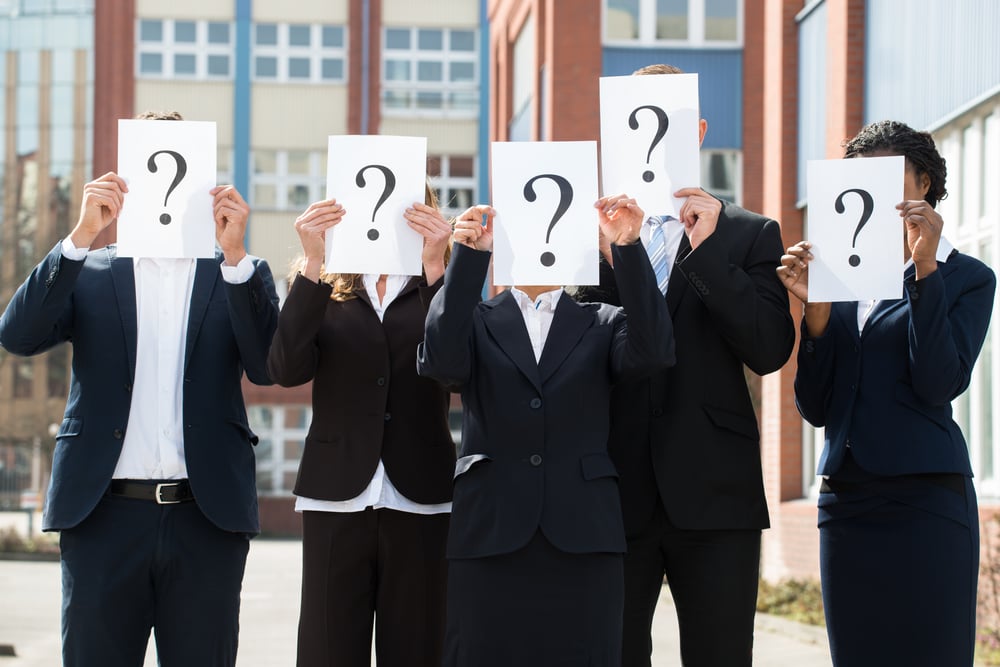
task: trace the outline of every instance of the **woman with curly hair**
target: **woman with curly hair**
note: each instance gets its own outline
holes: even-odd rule
[[[344,218],[344,207],[332,199],[313,203],[294,223],[304,251],[297,265],[269,355],[268,371],[278,385],[295,386],[312,380],[313,418],[305,443],[294,491],[303,520],[303,577],[297,653],[297,666],[370,666],[373,621],[378,666],[439,666],[444,634],[446,564],[444,554],[450,510],[455,451],[448,424],[449,394],[434,381],[416,376],[416,348],[423,337],[424,319],[431,297],[441,287],[452,229],[438,210],[433,192],[427,187],[425,203],[416,203],[404,214],[409,226],[423,236],[423,276],[330,274],[323,271],[326,232]]]
[[[824,476],[819,499],[820,563],[824,603],[833,662],[841,667],[973,665],[979,546],[978,514],[969,456],[964,437],[952,417],[951,402],[969,387],[971,371],[985,339],[993,305],[996,277],[981,261],[957,252],[942,235],[943,220],[934,207],[945,195],[946,166],[929,134],[890,120],[868,125],[846,144],[846,158],[897,155],[905,156],[904,201],[898,204],[904,245],[903,298],[830,304],[809,301],[807,287],[811,245],[804,241],[788,249],[776,271],[788,290],[805,305],[794,394],[800,412],[812,425],[825,427],[825,444],[817,472]]]

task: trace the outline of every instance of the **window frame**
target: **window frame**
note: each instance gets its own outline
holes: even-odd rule
[[[271,23],[254,23],[251,38],[251,80],[255,83],[309,84],[346,84],[348,80],[348,47],[349,32],[346,25],[330,24]],[[274,26],[276,30],[276,44],[261,44],[257,43],[258,29],[263,26]],[[258,58],[274,58],[276,62],[276,72],[274,76],[263,76],[258,73]],[[309,28],[309,45],[291,45],[292,28]],[[339,29],[341,34],[341,46],[324,46],[323,42],[324,30],[329,28]],[[340,60],[341,70],[339,77],[323,77],[323,66],[327,60]],[[292,63],[301,60],[309,60],[309,73],[307,77],[291,76]]]
[[[481,92],[479,43],[480,37],[477,28],[384,25],[382,31],[383,47],[381,57],[381,106],[383,115],[390,117],[436,117],[476,119],[479,113],[478,99]],[[420,31],[433,31],[442,32],[442,45],[440,49],[420,49],[419,44]],[[418,80],[418,70],[422,63],[441,64],[442,80],[424,81]],[[387,76],[389,60],[408,63],[409,77],[405,80],[389,80]],[[471,64],[473,78],[471,81],[451,81],[451,69],[454,64]],[[409,48],[389,48],[388,32],[395,31],[409,31]],[[471,50],[456,50],[452,48],[453,33],[470,33],[473,41]],[[420,106],[419,95],[424,92],[442,94],[441,106]],[[468,94],[473,101],[466,106],[456,105],[451,96]],[[406,96],[406,104],[399,106],[390,102],[388,97],[401,93]]]
[[[601,25],[602,45],[607,46],[634,47],[638,45],[677,48],[700,48],[741,49],[744,45],[745,15],[745,0],[737,0],[736,33],[736,40],[711,40],[705,38],[706,0],[688,0],[688,39],[660,39],[656,37],[657,0],[638,0],[638,26],[639,34],[637,38],[624,39],[620,38],[608,39],[607,34],[608,0],[601,0]]]
[[[229,81],[234,78],[235,66],[235,24],[231,21],[219,21],[176,19],[156,19],[136,18],[135,63],[135,76],[137,80],[174,80]],[[177,42],[176,37],[176,27],[178,23],[195,23],[195,42]],[[229,38],[227,43],[209,42],[210,25],[228,25]],[[159,23],[161,27],[161,41],[145,41],[142,36],[143,23]],[[176,56],[193,56],[195,60],[195,73],[175,72]],[[209,70],[210,58],[220,56],[226,56],[228,64],[226,74],[212,74]],[[142,62],[143,55],[160,55],[161,63],[159,72],[143,71]]]

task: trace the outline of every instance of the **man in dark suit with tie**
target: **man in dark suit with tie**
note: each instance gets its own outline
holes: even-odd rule
[[[784,251],[778,223],[690,187],[673,194],[686,199],[676,218],[651,217],[641,234],[674,324],[677,365],[642,381],[618,385],[612,395],[612,424],[609,449],[618,469],[627,540],[623,660],[625,667],[651,665],[651,622],[665,575],[678,613],[682,659],[684,666],[733,667],[751,664],[761,533],[769,524],[761,471],[758,424],[744,374],[744,365],[759,375],[776,371],[788,360],[796,337],[786,294],[774,271]],[[578,289],[578,300],[620,303],[609,254],[603,253],[600,287]],[[652,65],[635,74],[673,74],[681,71],[668,65]],[[708,123],[700,120],[700,139],[704,138]]]
[[[32,355],[69,340],[73,346],[73,374],[65,415],[58,434],[42,529],[61,532],[63,595],[63,664],[140,667],[153,627],[160,666],[235,665],[237,647],[239,598],[249,538],[259,531],[255,486],[254,435],[249,429],[241,389],[243,371],[256,384],[269,384],[265,364],[277,317],[277,299],[267,262],[246,255],[243,242],[249,209],[234,187],[212,189],[218,253],[216,259],[117,258],[115,246],[87,252],[96,237],[116,219],[129,191],[124,181],[112,172],[85,185],[79,220],[70,236],[51,250],[18,290],[0,320],[0,344],[13,354]]]

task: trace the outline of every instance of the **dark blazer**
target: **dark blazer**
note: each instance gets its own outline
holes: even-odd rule
[[[983,262],[955,252],[930,275],[917,282],[912,265],[904,276],[904,298],[879,302],[859,335],[857,324],[857,302],[833,303],[829,326],[822,336],[810,339],[803,328],[803,341],[799,348],[795,390],[796,402],[803,417],[815,426],[825,426],[826,443],[817,468],[820,475],[834,475],[840,468],[848,443],[854,460],[868,473],[885,476],[926,473],[956,473],[967,476],[972,474],[965,438],[952,418],[951,401],[968,388],[972,368],[985,339],[991,315],[996,282],[994,274]]]
[[[381,457],[391,483],[407,498],[422,505],[450,502],[455,450],[448,423],[449,395],[439,384],[416,374],[416,347],[423,337],[423,322],[431,299],[443,282],[429,287],[418,277],[411,279],[386,310],[380,322],[366,291],[360,288],[353,300],[331,301],[332,286],[323,282],[318,284],[299,276],[294,280],[282,310],[268,361],[268,370],[279,385],[294,386],[313,380],[313,418],[305,444],[294,491],[297,495],[326,500],[346,500],[358,496],[370,483]]]
[[[137,331],[135,283],[132,258],[117,258],[115,245],[89,252],[84,261],[63,259],[59,244],[41,261],[14,295],[0,321],[0,345],[16,355],[34,355],[68,340],[73,346],[71,385],[64,418],[58,432],[42,529],[61,530],[74,527],[90,514],[108,487],[119,458],[128,422],[136,359]],[[253,534],[259,531],[253,446],[258,441],[248,425],[241,388],[243,372],[256,384],[271,384],[265,368],[267,352],[277,321],[277,298],[270,269],[264,260],[254,258],[255,272],[246,284],[226,284],[220,273],[221,253],[214,259],[197,259],[189,313],[183,380],[184,449],[190,483],[198,506],[213,523],[223,530]]]
[[[617,386],[612,395],[612,428],[609,448],[620,473],[626,532],[632,537],[648,524],[659,496],[672,523],[683,529],[764,529],[769,523],[762,478],[758,424],[744,375],[744,365],[760,375],[778,370],[789,357],[796,338],[786,291],[774,272],[784,251],[778,223],[724,201],[716,230],[692,253],[686,234],[682,237],[665,295],[673,323],[677,354],[677,365],[641,381]],[[615,272],[602,260],[599,288],[580,288],[578,299],[620,304],[621,293],[614,285]]]
[[[664,368],[674,362],[672,325],[641,244],[613,248],[629,316],[627,326],[623,310],[599,304],[577,304],[564,293],[558,303],[540,360],[536,363],[523,318],[509,291],[480,304],[479,297],[491,255],[457,244],[442,290],[433,299],[427,318],[425,339],[418,352],[418,371],[462,392],[464,411],[462,457],[457,464],[453,507],[448,544],[448,558],[473,558],[514,552],[527,544],[539,528],[555,548],[569,553],[624,552],[625,545],[615,467],[607,453],[609,387],[618,380]]]

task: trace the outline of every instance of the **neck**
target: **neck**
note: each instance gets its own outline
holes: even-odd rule
[[[516,288],[523,292],[533,301],[537,299],[539,295],[556,289],[560,286],[527,286],[517,285]]]

